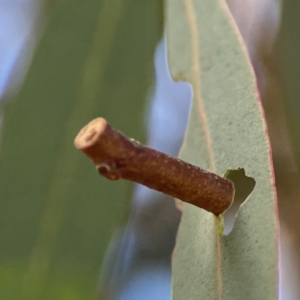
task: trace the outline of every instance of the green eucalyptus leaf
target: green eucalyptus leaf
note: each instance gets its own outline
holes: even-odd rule
[[[57,1],[36,50],[26,78],[19,93],[4,109],[4,120],[2,130],[0,158],[0,299],[77,299],[95,299],[102,261],[109,241],[116,224],[125,217],[129,207],[131,192],[131,185],[123,181],[112,183],[100,177],[84,155],[73,146],[73,141],[80,128],[95,117],[104,116],[114,127],[139,140],[143,139],[143,113],[153,74],[153,59],[155,47],[162,34],[162,1],[106,0],[65,0]]]
[[[232,232],[227,236],[221,236],[222,220],[207,212],[188,204],[183,204],[183,214],[173,260],[173,299],[180,300],[184,299],[231,300],[277,299],[278,287],[278,244],[277,240],[278,232],[276,195],[274,187],[274,181],[269,142],[261,104],[259,99],[254,76],[245,47],[224,0],[167,0],[167,34],[169,53],[170,72],[175,80],[184,80],[190,82],[193,88],[193,104],[184,144],[180,158],[221,175],[225,174],[227,170],[243,168],[247,175],[255,179],[255,188],[240,209]]]

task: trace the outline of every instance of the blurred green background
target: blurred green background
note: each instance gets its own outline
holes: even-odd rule
[[[154,80],[153,59],[155,48],[162,35],[163,17],[162,1],[155,0],[103,0],[73,1],[68,0],[49,3],[40,22],[40,39],[24,82],[17,96],[4,105],[4,120],[2,125],[0,167],[0,299],[95,299],[98,285],[101,263],[114,228],[121,221],[126,219],[130,204],[132,185],[124,181],[111,182],[99,177],[91,162],[73,146],[73,140],[80,129],[93,118],[101,116],[106,118],[112,125],[138,140],[144,141],[144,122],[145,104]]]

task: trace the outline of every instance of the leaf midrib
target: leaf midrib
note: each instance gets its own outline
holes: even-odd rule
[[[208,156],[209,156],[209,168],[211,172],[216,172],[216,167],[214,158],[214,154],[212,145],[212,141],[210,133],[205,110],[203,100],[201,96],[201,72],[199,58],[200,57],[199,42],[198,38],[199,36],[196,19],[195,10],[193,3],[193,0],[183,0],[183,4],[185,8],[185,12],[187,17],[187,21],[191,36],[191,46],[192,68],[192,83],[194,94],[201,123],[204,134]],[[216,237],[217,259],[217,277],[218,289],[217,294],[218,300],[222,300],[222,291],[223,287],[221,269],[221,257],[220,236],[218,231],[216,229]],[[215,228],[219,228],[219,218],[215,218]]]

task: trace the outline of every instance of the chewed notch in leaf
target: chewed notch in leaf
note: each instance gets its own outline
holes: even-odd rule
[[[224,217],[224,232],[226,236],[232,231],[237,214],[241,204],[243,204],[254,189],[256,183],[254,179],[251,177],[246,176],[244,168],[239,168],[241,169],[228,170],[224,176],[225,178],[229,179],[234,183],[235,187],[235,194],[234,201],[230,208],[225,212]]]

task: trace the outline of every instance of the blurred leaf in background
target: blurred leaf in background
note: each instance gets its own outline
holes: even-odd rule
[[[83,155],[73,147],[73,140],[80,128],[93,118],[100,116],[107,118],[112,125],[139,140],[143,140],[143,121],[144,105],[152,83],[154,50],[162,32],[162,2],[157,0],[146,0],[140,1],[104,0],[74,1],[67,0],[58,2],[53,10],[35,53],[27,75],[18,95],[4,107],[4,119],[1,135],[0,170],[0,299],[94,299],[102,260],[115,225],[127,214],[131,193],[131,185],[123,181],[111,183],[99,177]]]
[[[281,78],[283,83],[283,87],[285,99],[285,106],[288,117],[288,122],[290,126],[294,148],[295,148],[296,158],[298,169],[300,168],[300,122],[299,113],[300,109],[299,92],[300,88],[299,83],[300,67],[299,69],[300,59],[299,51],[300,47],[299,30],[300,26],[299,21],[300,6],[298,1],[292,0],[284,1],[282,19],[282,25],[278,43],[280,54],[279,58],[281,59],[279,64],[281,72]]]
[[[300,103],[299,99],[300,91],[299,79],[300,73],[300,42],[299,35],[300,25],[299,21],[300,7],[299,1],[295,0],[282,1],[282,19],[279,37],[276,46],[276,51],[273,56],[273,60],[275,67],[273,69],[279,83],[276,87],[272,86],[273,92],[269,106],[271,111],[280,110],[284,117],[284,123],[279,125],[280,118],[277,117],[273,122],[279,124],[274,132],[274,136],[282,148],[286,149],[287,155],[283,152],[277,159],[277,168],[280,172],[278,178],[277,183],[279,194],[282,200],[279,204],[279,211],[282,221],[284,238],[282,244],[286,254],[283,258],[283,262],[289,267],[283,273],[282,280],[286,287],[291,287],[285,289],[286,299],[300,299],[300,291],[299,287],[300,273],[300,260],[299,256],[300,248],[300,225],[299,221],[300,209],[300,121]],[[281,97],[281,103],[275,100]],[[283,135],[282,132],[287,134]]]

